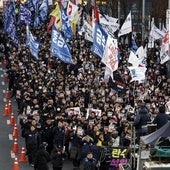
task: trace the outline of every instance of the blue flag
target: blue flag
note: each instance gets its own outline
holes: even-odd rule
[[[4,14],[4,28],[5,32],[8,28],[8,26],[11,19],[14,23],[15,17],[15,10],[14,3],[12,2],[10,2],[6,8]]]
[[[32,0],[32,2],[34,9],[35,16],[34,19],[34,28],[38,27],[40,25],[39,12],[39,5],[41,4],[41,0]]]
[[[40,24],[40,20],[38,14],[35,14],[34,23],[34,28],[37,28]]]
[[[13,41],[13,43],[17,46],[19,46],[19,42],[16,29],[15,22],[15,4],[12,2],[10,2],[5,11],[4,20],[4,30],[9,36]]]
[[[61,12],[62,24],[62,28],[64,35],[65,38],[72,39],[73,37],[72,29],[70,23],[69,18],[68,20],[68,16],[66,11],[67,10],[63,8],[65,7],[62,7]]]
[[[43,1],[40,7],[39,6],[41,20],[44,22],[47,18],[48,10],[48,0],[43,0]]]
[[[132,50],[135,54],[138,48],[138,46],[136,44],[134,37],[132,35],[131,44],[131,52]]]
[[[95,22],[94,29],[93,42],[92,51],[101,58],[103,57],[103,55],[107,39],[108,35],[104,30],[102,27],[102,26]]]
[[[39,41],[36,40],[35,37],[34,37],[29,29],[28,24],[26,29],[27,33],[27,38],[26,43],[30,50],[32,56],[36,57],[34,58],[38,60],[39,59],[38,55],[39,49],[40,44]]]
[[[53,55],[53,56],[58,58],[64,62],[70,64],[72,64],[72,58],[69,47],[68,46],[61,34],[55,27],[56,26],[53,26],[51,40],[51,49],[50,49]]]
[[[37,9],[38,9],[42,2],[42,0],[32,0],[32,5],[35,11],[37,11]]]
[[[9,22],[8,29],[6,31],[9,36],[13,41],[13,43],[17,46],[19,46],[19,42],[18,37],[16,30],[16,28],[12,20],[9,20]]]
[[[26,24],[30,24],[31,22],[31,15],[32,15],[30,10],[25,7],[24,5],[20,4],[20,21]]]
[[[30,11],[34,11],[34,8],[32,0],[27,0],[26,3],[27,7]]]

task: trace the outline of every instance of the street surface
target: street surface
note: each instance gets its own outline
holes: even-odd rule
[[[5,83],[4,80],[4,75],[6,71],[7,70],[2,69],[2,64],[0,63],[0,107],[0,114],[1,112],[0,119],[0,170],[13,170],[14,161],[15,155],[19,160],[21,151],[22,145],[23,147],[25,143],[23,138],[20,135],[20,129],[17,118],[17,106],[14,98],[10,99],[12,103],[12,108],[14,115],[15,113],[15,118],[14,118],[17,123],[18,130],[19,132],[18,143],[19,153],[16,155],[11,151],[13,147],[14,143],[14,140],[12,135],[14,127],[13,126],[9,124],[10,120],[10,115],[8,116],[3,116],[4,112],[5,106],[10,101],[8,101],[4,98],[5,96],[5,92],[8,87],[8,83]],[[20,163],[19,161],[19,164],[20,170],[33,170],[34,168],[29,165],[28,162],[24,163]],[[64,164],[63,170],[72,170],[73,168],[72,164],[70,161],[66,160]],[[50,163],[50,170],[52,170],[51,165]]]

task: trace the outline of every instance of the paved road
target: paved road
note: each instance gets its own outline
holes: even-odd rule
[[[1,62],[0,65],[0,107],[0,114],[1,112],[0,119],[0,170],[13,170],[14,159],[15,155],[19,160],[22,146],[24,146],[24,142],[23,138],[19,136],[18,139],[19,154],[16,155],[11,152],[14,143],[14,139],[12,139],[12,135],[14,127],[8,124],[9,120],[10,120],[10,116],[4,117],[3,115],[5,107],[5,103],[6,104],[10,101],[4,100],[4,93],[8,86],[8,84],[3,82],[4,78],[4,74],[6,70],[2,69]],[[24,163],[19,163],[20,170],[31,170],[34,168],[30,166],[29,166],[28,162]],[[14,100],[15,99],[11,99],[13,112],[15,115],[15,120],[17,123],[17,115],[16,104]],[[73,168],[73,167],[70,161],[65,161],[63,170],[72,170]],[[20,134],[20,129],[18,124],[18,129]],[[51,170],[52,170],[51,166],[50,169]]]

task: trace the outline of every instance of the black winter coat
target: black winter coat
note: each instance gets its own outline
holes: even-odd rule
[[[64,145],[65,140],[64,142],[65,139],[65,130],[62,128],[58,127],[54,127],[53,130],[53,144],[57,146],[57,145],[61,145],[63,148]]]
[[[139,114],[136,115],[136,119],[134,121],[134,125],[138,131],[139,130],[142,129],[142,126],[146,126],[150,121],[151,123],[151,119],[149,114],[147,110],[148,109],[141,109],[140,111],[139,109]]]
[[[28,152],[33,152],[37,151],[38,148],[41,142],[41,136],[40,135],[36,130],[32,132],[29,130],[27,130],[24,135],[24,136],[26,140],[26,144],[27,152],[30,153]]]
[[[44,150],[41,149],[37,151],[35,159],[34,166],[35,170],[49,170],[48,163],[50,160],[50,156],[48,152]]]
[[[62,168],[63,167],[63,163],[64,155],[62,152],[63,151],[58,151],[58,150],[54,148],[52,151],[51,156],[51,162],[54,168]]]
[[[170,118],[170,116],[168,114],[164,113],[158,113],[154,119],[152,123],[155,124],[157,124],[157,129],[161,128],[163,126],[167,123]]]

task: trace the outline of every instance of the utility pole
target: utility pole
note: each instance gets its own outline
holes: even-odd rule
[[[144,41],[145,37],[145,0],[142,0],[142,43]]]

